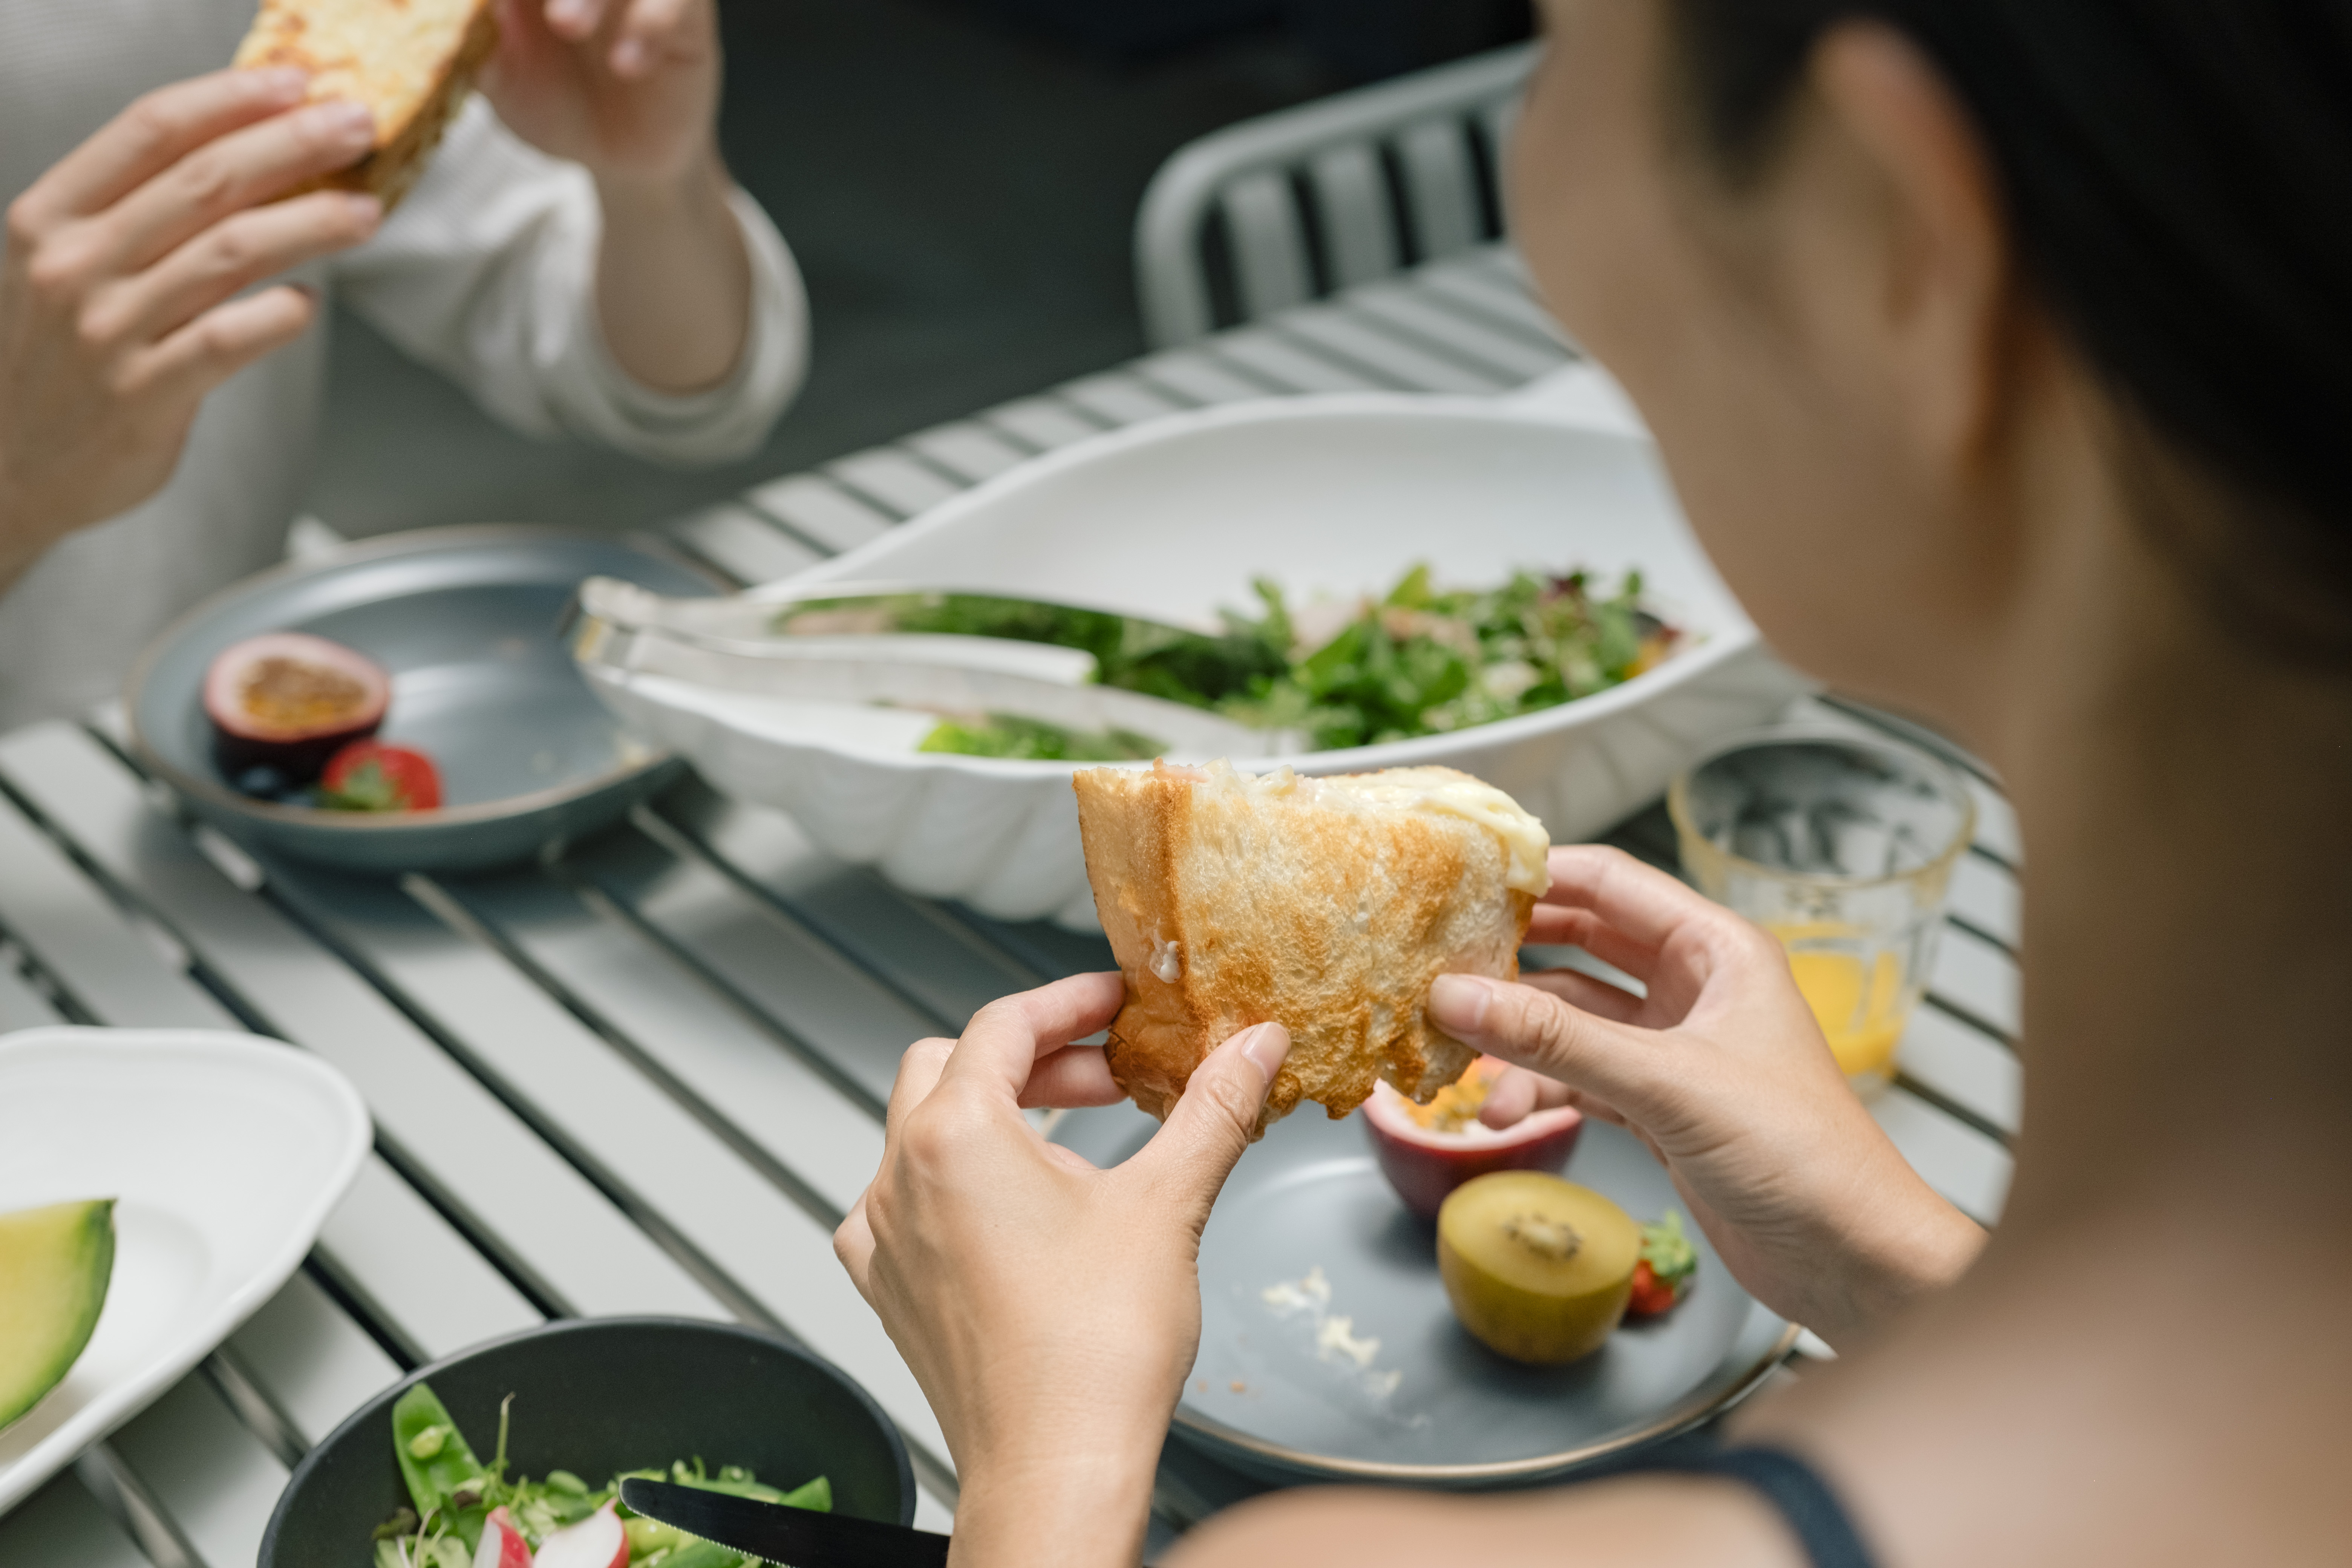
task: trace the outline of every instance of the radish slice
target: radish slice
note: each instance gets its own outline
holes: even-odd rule
[[[534,1559],[523,1536],[505,1507],[501,1506],[493,1510],[487,1519],[473,1561],[472,1568],[534,1568]]]
[[[1383,1082],[1361,1109],[1381,1169],[1410,1210],[1433,1220],[1448,1194],[1466,1182],[1496,1170],[1530,1170],[1557,1173],[1564,1167],[1580,1133],[1582,1116],[1573,1106],[1536,1112],[1509,1129],[1496,1131],[1473,1119],[1458,1131],[1422,1126],[1413,1102]],[[1465,1084],[1475,1075],[1494,1076],[1505,1064],[1484,1057],[1465,1073]]]
[[[542,1542],[534,1561],[536,1568],[626,1568],[630,1553],[625,1530],[614,1510],[614,1505],[608,1501],[597,1511],[551,1534]]]
[[[308,783],[340,747],[381,727],[391,697],[391,679],[383,668],[355,650],[321,637],[298,633],[275,633],[246,639],[220,652],[208,669],[202,700],[214,729],[215,761],[232,784],[257,768],[272,771],[288,785]]]

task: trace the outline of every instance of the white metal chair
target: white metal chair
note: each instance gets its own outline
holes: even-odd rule
[[[1492,241],[1501,233],[1500,155],[1538,45],[1507,48],[1249,121],[1204,136],[1175,153],[1155,175],[1139,213],[1136,238],[1138,288],[1147,334],[1154,346],[1166,347]]]

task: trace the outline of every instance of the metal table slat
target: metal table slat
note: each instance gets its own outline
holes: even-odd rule
[[[150,942],[89,880],[59,847],[0,797],[0,921],[43,969],[65,987],[90,1016],[115,1026],[242,1030],[242,1024],[184,973],[164,963]]]
[[[1407,286],[1462,309],[1475,311],[1495,324],[1517,328],[1522,333],[1573,352],[1573,346],[1565,331],[1522,286],[1498,276],[1487,268],[1452,262],[1422,269],[1408,276]]]
[[[1012,991],[1034,986],[1042,977],[982,936],[946,907],[900,892],[870,868],[852,867],[819,850],[789,816],[778,811],[736,803],[693,781],[658,803],[659,814],[725,869],[747,881],[947,1026],[960,1029],[981,1006]]]
[[[243,1568],[256,1561],[264,1530],[289,1474],[288,1466],[237,1418],[201,1371],[190,1374],[114,1436],[110,1445],[140,1483],[163,1509],[208,1568]]]
[[[329,1276],[377,1320],[381,1327],[419,1362],[437,1358],[481,1339],[536,1325],[545,1315],[380,1157],[371,1156],[321,1231],[317,1255]]]
[[[2006,1198],[2013,1167],[2013,1159],[1992,1141],[1919,1099],[1897,1089],[1878,1097],[1871,1105],[1872,1114],[1930,1186],[1979,1222],[1990,1226],[1997,1221]]]
[[[1235,329],[1207,341],[1206,351],[1269,384],[1279,392],[1317,393],[1398,390],[1399,384],[1350,364],[1343,364],[1262,326]]]
[[[910,517],[959,492],[964,486],[940,474],[924,462],[900,449],[887,447],[872,448],[828,465],[826,472],[841,483],[904,517]]]
[[[0,944],[0,1036],[20,1030],[54,1026],[68,1021],[47,999],[17,973],[14,951]]]
[[[902,444],[945,471],[960,476],[968,483],[977,483],[1018,465],[1031,454],[981,426],[966,420],[930,428],[906,438]]]
[[[2017,963],[2008,953],[1961,928],[1948,924],[1939,943],[1929,991],[1990,1025],[2013,1042],[2021,1027],[2021,980]]]
[[[309,1274],[298,1273],[227,1341],[227,1347],[308,1446],[323,1438],[359,1407],[403,1375],[403,1369]]]
[[[2014,1137],[2022,1124],[2023,1071],[2021,1060],[2011,1047],[1931,1005],[1916,1009],[1901,1046],[1900,1064],[1904,1074]]]
[[[1979,807],[1976,843],[2012,868],[2022,866],[2025,859],[2021,834],[2013,805],[1993,787],[1972,776],[1968,782]]]
[[[757,487],[743,497],[748,504],[775,519],[821,557],[843,552],[884,533],[898,521],[888,513],[865,502],[817,474],[798,474]]]
[[[772,1031],[642,932],[619,920],[599,918],[574,891],[532,872],[451,882],[447,891],[570,997],[634,1043],[646,1058],[707,1105],[720,1108],[728,1121],[837,1214],[849,1210],[878,1166],[883,1145],[881,1126],[868,1110],[778,1044]]]
[[[814,1218],[604,1039],[588,1029],[494,951],[452,931],[425,908],[389,885],[279,868],[273,877],[320,925],[410,1001],[553,1133],[628,1194],[643,1215],[657,1218],[801,1338],[854,1373],[908,1434],[943,1458],[947,1447],[918,1385],[833,1254],[830,1225]]]
[[[710,507],[667,525],[667,532],[694,553],[742,584],[758,584],[790,575],[814,564],[821,555],[769,520],[747,507],[730,502]]]
[[[1379,329],[1369,320],[1338,305],[1323,305],[1286,313],[1269,324],[1286,335],[1310,343],[1332,355],[1387,377],[1404,390],[1485,396],[1519,384],[1515,378],[1474,368],[1467,363],[1429,352]]]
[[[1955,866],[1949,890],[1949,911],[2007,946],[2013,952],[2021,940],[2021,890],[2015,875],[2005,868],[1979,855],[1962,856]]]
[[[671,943],[675,951],[724,985],[877,1107],[885,1102],[905,1047],[941,1026],[764,900],[755,900],[710,866],[674,857],[640,835],[611,835],[576,853],[570,864]]]
[[[1402,336],[1485,364],[1498,374],[1528,382],[1572,362],[1572,356],[1557,343],[1537,344],[1484,324],[1458,308],[1450,309],[1400,281],[1361,288],[1345,297],[1345,305],[1378,319]]]
[[[1187,350],[1169,350],[1135,362],[1130,368],[1139,375],[1199,405],[1209,406],[1226,403],[1260,400],[1274,394],[1264,383],[1237,374],[1206,353]]]
[[[1083,416],[1070,405],[1046,395],[1013,401],[979,415],[980,421],[1041,453],[1097,435],[1104,426],[1098,422]]]
[[[91,738],[63,724],[47,724],[0,740],[0,768],[112,876],[141,897],[284,1036],[318,1052],[355,1081],[376,1119],[380,1139],[392,1139],[439,1189],[441,1201],[489,1237],[552,1299],[586,1311],[674,1311],[690,1315],[722,1316],[719,1303],[517,1117],[381,996],[271,905],[231,884],[173,823],[151,810],[132,776]]]
[[[1114,426],[1139,423],[1181,411],[1186,405],[1154,389],[1149,384],[1122,371],[1107,373],[1068,383],[1056,389],[1058,396]]]
[[[121,1527],[102,1510],[72,1473],[60,1473],[0,1521],[0,1561],[14,1568],[152,1568],[151,1563]]]

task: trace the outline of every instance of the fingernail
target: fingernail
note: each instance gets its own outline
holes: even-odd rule
[[[1482,977],[1446,973],[1438,977],[1432,985],[1427,1009],[1430,1019],[1444,1029],[1458,1037],[1476,1033],[1483,1026],[1493,994],[1492,983]]]
[[[1270,1082],[1286,1058],[1292,1041],[1286,1028],[1277,1023],[1269,1022],[1254,1026],[1244,1035],[1237,1048],[1240,1054],[1257,1067]]]
[[[348,209],[354,221],[362,226],[372,226],[381,220],[382,215],[382,204],[379,198],[372,195],[350,194],[345,198]]]
[[[588,15],[587,0],[550,0],[545,12],[546,18],[550,25],[559,29],[572,29],[584,22]]]
[[[273,68],[255,71],[252,75],[265,94],[273,99],[289,101],[299,98],[308,89],[309,74],[295,68]]]
[[[643,69],[646,62],[647,53],[645,44],[637,38],[628,38],[621,41],[614,49],[611,62],[615,74],[625,77],[634,77]]]

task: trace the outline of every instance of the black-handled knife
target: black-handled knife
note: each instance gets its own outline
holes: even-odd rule
[[[792,1507],[707,1489],[638,1478],[626,1478],[622,1481],[621,1500],[630,1510],[693,1536],[791,1568],[944,1568],[950,1538],[903,1526]]]

